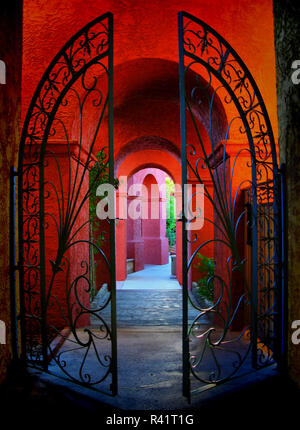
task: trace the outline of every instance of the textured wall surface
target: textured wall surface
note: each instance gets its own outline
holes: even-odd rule
[[[295,60],[300,60],[299,40],[300,36],[300,4],[295,0],[287,1],[279,0],[275,2],[274,12],[277,71],[278,110],[279,126],[279,137],[280,157],[282,162],[286,163],[287,181],[287,244],[288,250],[287,254],[288,292],[288,324],[289,374],[300,384],[300,345],[293,345],[291,341],[291,321],[300,320],[300,198],[300,129],[299,125],[300,113],[300,84],[294,85],[291,79],[292,71],[291,66]]]
[[[6,369],[11,359],[10,344],[10,306],[9,283],[9,170],[16,158],[16,152],[19,140],[20,118],[21,74],[21,1],[17,0],[12,0],[1,5],[0,24],[0,59],[6,63],[6,85],[0,85],[0,167],[1,171],[0,180],[0,223],[1,227],[0,236],[0,319],[4,321],[6,325],[7,335],[7,345],[0,345],[0,383],[5,376]]]
[[[154,0],[147,2],[147,8],[143,1],[129,0],[96,0],[88,3],[83,0],[71,0],[67,1],[55,0],[34,0],[25,2],[24,7],[23,94],[23,115],[25,114],[34,91],[45,69],[58,51],[72,35],[93,19],[109,11],[114,14],[114,62],[121,72],[115,71],[115,99],[121,100],[117,93],[122,91],[123,99],[129,96],[139,81],[137,74],[132,80],[132,74],[126,75],[126,85],[118,90],[118,82],[124,68],[129,67],[130,61],[136,62],[140,59],[158,59],[178,62],[178,46],[177,13],[184,10],[202,19],[218,31],[234,48],[246,63],[257,82],[269,111],[275,134],[277,130],[275,64],[273,29],[272,0],[263,0],[251,2],[247,0],[189,0]],[[144,66],[141,76],[147,76],[148,67]]]

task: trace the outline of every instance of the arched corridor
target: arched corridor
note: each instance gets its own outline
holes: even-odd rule
[[[276,363],[279,345],[275,335],[280,327],[277,321],[280,250],[279,222],[280,206],[276,144],[264,100],[247,66],[229,43],[212,26],[185,12],[178,13],[179,55],[169,51],[169,44],[146,44],[147,48],[129,51],[113,48],[113,40],[121,40],[112,13],[106,13],[87,24],[62,47],[44,74],[32,99],[24,124],[19,157],[19,235],[22,347],[27,359],[46,370],[53,369],[82,385],[98,388],[103,384],[114,397],[118,391],[118,330],[131,326],[175,327],[182,341],[182,394],[189,399],[193,391],[221,383],[245,371]],[[160,188],[168,179],[174,182],[173,198],[176,206],[176,240],[170,246],[164,207],[168,197]],[[232,28],[228,35],[237,36]]]

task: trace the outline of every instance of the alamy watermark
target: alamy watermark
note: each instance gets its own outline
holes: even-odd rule
[[[0,320],[0,344],[6,344],[6,325],[4,321]]]
[[[96,207],[96,214],[99,219],[115,219],[117,208],[118,212],[117,218],[121,219],[125,219],[129,218],[134,220],[141,219],[170,219],[170,214],[167,210],[166,199],[162,196],[165,196],[166,185],[151,184],[150,190],[143,184],[132,184],[128,186],[127,177],[121,176],[119,179],[119,188],[118,209],[116,203],[116,195],[117,191],[113,185],[106,183],[97,186],[96,195],[101,198]],[[183,214],[180,208],[181,204],[176,204],[176,218],[181,220],[184,214],[186,222],[186,230],[201,230],[204,224],[204,184],[185,184],[183,188],[178,184],[174,184],[174,187],[178,202],[181,202],[183,192],[185,204]]]
[[[297,60],[293,61],[291,68],[295,70],[292,74],[291,77],[292,82],[296,85],[300,83],[300,60]]]
[[[292,322],[291,328],[296,331],[292,332],[291,340],[294,345],[296,345],[300,344],[300,320],[296,320]]]
[[[0,84],[6,84],[6,66],[4,61],[2,60],[0,60]]]

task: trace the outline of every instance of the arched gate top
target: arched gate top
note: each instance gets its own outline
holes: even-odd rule
[[[258,162],[269,161],[270,154],[272,158],[272,166],[276,175],[278,169],[276,148],[271,124],[267,110],[261,94],[255,81],[248,68],[241,58],[228,42],[215,30],[203,21],[182,10],[179,14],[179,32],[181,32],[182,42],[182,55],[188,57],[197,62],[204,64],[206,68],[218,78],[231,94],[235,97],[236,103],[242,110],[242,114],[247,120],[252,137]]]

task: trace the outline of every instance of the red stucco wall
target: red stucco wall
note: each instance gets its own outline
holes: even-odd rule
[[[178,57],[177,36],[177,11],[184,10],[202,19],[214,28],[228,40],[246,63],[253,74],[266,102],[274,129],[277,135],[275,71],[273,32],[272,1],[249,2],[245,0],[238,0],[234,2],[227,0],[192,0],[188,2],[180,0],[155,0],[148,2],[146,8],[144,3],[128,0],[122,2],[115,0],[100,0],[87,3],[82,0],[75,0],[64,2],[57,0],[36,0],[24,3],[24,13],[23,90],[23,117],[34,90],[46,67],[57,52],[72,35],[91,20],[109,10],[114,14],[115,28],[115,66],[120,65],[120,74],[125,63],[144,58],[158,58],[177,62]],[[140,79],[136,76],[127,80],[127,85],[117,90],[124,96],[115,100],[116,107],[125,101]],[[151,70],[143,68],[144,79]],[[118,75],[116,70],[116,87],[118,88]]]
[[[180,145],[178,83],[178,53],[177,12],[183,9],[204,20],[221,34],[234,48],[246,63],[253,75],[263,96],[277,137],[275,70],[273,31],[272,0],[265,0],[256,5],[245,0],[230,1],[218,0],[190,1],[188,5],[184,0],[164,1],[154,0],[146,4],[133,1],[97,1],[87,4],[82,0],[75,0],[64,3],[57,0],[43,1],[36,1],[25,3],[24,14],[24,35],[22,109],[23,119],[35,88],[45,68],[59,50],[73,34],[94,18],[108,11],[114,14],[115,31],[114,36],[114,136],[115,140],[116,176],[122,174],[129,175],[144,167],[158,167],[163,169],[180,183]],[[117,227],[117,272],[120,277],[124,277],[126,251],[125,226],[122,220]],[[196,138],[191,119],[187,118],[187,140],[193,142]],[[208,145],[208,137],[204,125],[198,124],[205,144]],[[211,227],[207,227],[201,233],[204,240],[212,235]],[[221,105],[219,111],[220,118],[216,122],[222,124],[226,115]],[[69,126],[76,130],[76,118],[68,117]],[[209,245],[205,253],[210,257],[215,252]],[[206,206],[208,218],[213,218],[212,209]],[[234,187],[238,184],[241,178],[238,174]],[[148,146],[141,146],[144,141],[151,142]],[[89,120],[92,124],[94,117],[92,111]],[[154,142],[157,136],[160,139],[156,147]],[[101,137],[106,138],[105,126]],[[176,252],[180,255],[180,241]],[[180,256],[176,262],[180,265]],[[178,272],[179,280],[182,275]]]

